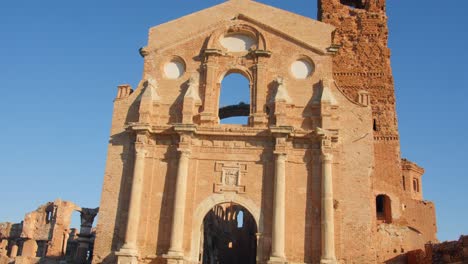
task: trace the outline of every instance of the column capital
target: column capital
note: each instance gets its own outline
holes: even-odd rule
[[[287,154],[286,152],[278,151],[274,151],[274,154],[278,160],[282,161],[286,161],[287,159]]]
[[[178,149],[178,153],[179,151],[181,158],[182,156],[185,157],[190,157],[191,153],[192,153],[191,149],[179,148]]]
[[[329,153],[322,152],[321,157],[322,162],[332,162],[333,158],[333,154]]]
[[[146,155],[148,152],[144,145],[142,144],[138,144],[135,148],[135,152],[137,156],[147,157],[146,156]]]

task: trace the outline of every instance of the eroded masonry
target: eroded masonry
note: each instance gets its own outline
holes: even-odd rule
[[[95,233],[93,226],[94,220],[98,213],[98,208],[82,208],[73,203],[57,199],[41,206],[34,211],[27,214],[21,223],[0,223],[0,264],[16,263],[21,264],[46,263],[78,263],[83,264],[92,262]],[[73,212],[78,212],[80,216],[80,229],[70,228],[72,216]]]
[[[422,198],[422,176],[425,170],[411,161],[401,158],[394,88],[388,45],[388,31],[384,0],[319,0],[319,21],[301,16],[249,0],[232,0],[213,7],[152,28],[149,32],[148,45],[139,51],[144,58],[143,78],[135,89],[127,85],[120,85],[114,107],[111,136],[93,262],[98,263],[374,263],[406,261],[408,252],[424,248],[427,243],[436,242],[435,206]],[[225,78],[238,74],[248,81],[246,87],[235,87],[230,96],[245,92],[248,100],[226,104],[223,100]],[[246,117],[243,125],[228,123],[231,117]]]
[[[22,224],[1,224],[0,260],[6,263],[34,263],[57,260],[63,263],[168,263],[172,264],[199,263],[207,264],[262,263],[452,263],[468,261],[468,240],[463,236],[460,241],[437,245],[434,203],[424,200],[422,181],[424,169],[401,156],[393,77],[391,68],[385,0],[319,0],[319,21],[249,0],[231,0],[205,10],[150,28],[147,46],[139,50],[144,62],[143,78],[134,90],[130,85],[120,85],[115,99],[110,140],[96,232],[91,227],[98,209],[87,209],[59,200],[45,205],[27,216]],[[75,210],[81,211],[82,225],[79,234],[69,229],[69,213]],[[233,75],[245,80],[230,88],[226,83]]]

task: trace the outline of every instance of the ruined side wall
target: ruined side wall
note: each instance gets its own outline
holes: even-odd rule
[[[341,1],[337,0],[319,0],[319,19],[336,27],[333,43],[341,47],[333,60],[333,72],[334,78],[347,96],[357,101],[359,90],[365,90],[370,93],[372,112],[371,124],[373,128],[375,166],[372,176],[372,190],[374,198],[381,194],[388,195],[391,201],[392,223],[388,224],[374,222],[374,233],[375,254],[379,262],[383,262],[410,250],[424,247],[424,243],[435,240],[436,233],[434,208],[431,203],[417,201],[422,199],[422,189],[419,195],[411,195],[411,180],[406,178],[406,191],[403,186],[401,155],[396,113],[394,84],[390,62],[390,51],[388,47],[388,30],[385,6],[385,0],[370,1],[360,0]],[[370,200],[371,204],[375,205],[375,200]]]
[[[333,60],[333,76],[339,85],[349,97],[356,100],[358,91],[365,90],[370,93],[373,116],[372,124],[374,129],[375,147],[374,147],[376,162],[374,181],[374,188],[382,192],[386,191],[399,195],[401,191],[401,171],[400,146],[396,112],[394,84],[390,62],[390,51],[388,47],[388,34],[387,17],[385,11],[385,0],[371,1],[356,0],[348,1],[362,8],[354,8],[340,3],[340,0],[321,0],[319,14],[321,20],[337,27],[333,42],[341,47],[339,51]]]
[[[128,202],[131,185],[131,177],[133,168],[134,152],[133,144],[135,139],[129,134],[125,132],[125,124],[128,122],[137,121],[137,107],[135,101],[141,89],[137,89],[133,94],[124,96],[115,100],[108,150],[100,207],[100,214],[97,226],[93,263],[115,263],[114,257],[111,251],[116,251],[121,245],[123,237],[125,233],[126,216],[128,208]]]
[[[336,111],[336,120],[330,125],[339,129],[339,143],[337,147],[338,152],[334,154],[334,179],[335,219],[336,253],[338,259],[346,263],[372,263],[376,259],[372,250],[373,238],[368,235],[374,231],[374,225],[375,213],[372,190],[372,177],[374,169],[374,165],[372,128],[370,124],[372,116],[370,107],[354,103],[344,96],[334,84],[332,90],[339,107]]]

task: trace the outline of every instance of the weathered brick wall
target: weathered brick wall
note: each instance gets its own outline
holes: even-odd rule
[[[348,97],[357,101],[359,90],[367,90],[370,94],[373,116],[372,121],[374,144],[375,167],[372,173],[372,191],[374,195],[385,194],[391,199],[392,219],[392,224],[381,224],[374,222],[378,230],[373,232],[374,236],[374,246],[368,245],[363,247],[375,252],[378,262],[390,260],[408,251],[423,248],[425,243],[436,240],[435,211],[433,204],[428,202],[421,202],[412,199],[422,200],[422,186],[420,194],[411,193],[412,186],[411,179],[406,179],[406,191],[403,185],[401,155],[397,119],[395,105],[395,92],[390,60],[390,51],[388,47],[388,30],[385,6],[385,0],[370,1],[364,0],[320,0],[319,5],[319,19],[336,27],[333,37],[333,43],[341,47],[333,59],[333,77]],[[405,170],[405,176],[409,172]],[[391,261],[401,261],[396,259]]]

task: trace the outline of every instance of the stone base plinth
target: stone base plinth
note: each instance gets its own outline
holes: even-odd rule
[[[8,263],[23,264],[39,264],[40,262],[40,258],[36,257],[28,257],[20,256],[15,258],[14,262],[10,262]]]
[[[182,252],[170,251],[169,250],[168,254],[163,255],[164,258],[167,259],[167,263],[170,264],[183,264],[185,263],[183,254]]]
[[[275,257],[270,257],[270,259],[266,262],[269,264],[286,264],[288,263],[286,259],[285,258]]]
[[[127,249],[123,248],[119,251],[114,254],[117,256],[117,264],[138,264],[138,253],[136,249]]]
[[[320,264],[338,264],[338,261],[335,259],[321,259]]]

